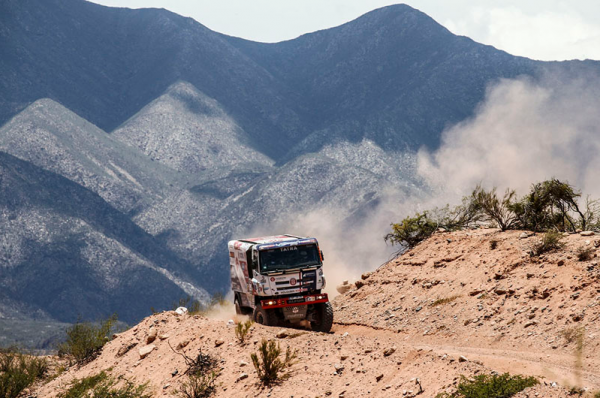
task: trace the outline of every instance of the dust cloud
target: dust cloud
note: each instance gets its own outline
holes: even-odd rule
[[[485,188],[497,187],[501,191],[508,187],[516,189],[519,194],[525,194],[533,183],[554,177],[570,182],[587,194],[600,198],[600,76],[590,73],[584,78],[574,79],[554,74],[538,79],[522,78],[501,80],[489,87],[484,101],[478,106],[473,117],[443,131],[441,148],[433,152],[422,149],[418,155],[418,173],[425,183],[423,189],[427,194],[409,194],[384,188],[379,203],[357,218],[350,215],[346,209],[325,207],[288,216],[249,231],[248,236],[272,235],[278,232],[317,238],[325,255],[326,291],[333,296],[338,294],[335,287],[346,279],[351,283],[366,271],[372,271],[389,260],[400,247],[387,245],[382,238],[390,231],[390,224],[416,212],[448,204],[455,205],[480,182]]]
[[[600,165],[600,81],[598,73],[586,72],[586,76],[573,79],[568,73],[549,75],[537,81],[527,78],[501,81],[489,88],[485,100],[479,107],[474,117],[456,125],[443,133],[441,148],[433,153],[423,150],[419,152],[418,171],[434,189],[455,197],[466,194],[479,182],[489,188],[495,186],[502,191],[509,186],[522,195],[532,184],[553,177],[570,182],[584,192],[596,197],[600,195],[598,172]]]
[[[385,243],[384,236],[388,231],[391,222],[399,219],[403,212],[400,205],[400,197],[409,198],[400,192],[388,191],[378,202],[359,216],[349,214],[344,210],[325,207],[307,212],[301,212],[259,227],[250,232],[247,236],[261,236],[285,233],[300,236],[317,238],[320,247],[324,254],[324,272],[327,283],[325,290],[332,298],[338,295],[336,286],[347,280],[351,283],[360,278],[361,274],[367,271],[372,271],[389,260],[399,248]]]

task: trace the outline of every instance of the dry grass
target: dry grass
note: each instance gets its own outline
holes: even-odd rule
[[[451,303],[452,302],[461,297],[460,295],[455,295],[448,297],[444,298],[440,298],[436,300],[430,304],[430,307],[434,307]]]

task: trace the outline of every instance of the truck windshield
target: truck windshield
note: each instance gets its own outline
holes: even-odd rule
[[[320,259],[317,246],[316,244],[311,244],[307,245],[283,247],[269,250],[260,251],[260,264],[261,272],[283,271],[284,270],[310,266],[319,265],[320,263]]]

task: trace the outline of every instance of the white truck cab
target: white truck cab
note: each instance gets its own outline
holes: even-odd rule
[[[286,322],[295,323],[305,320],[309,321],[313,330],[329,332],[333,322],[333,310],[326,293],[321,292],[326,283],[323,268],[323,254],[316,239],[284,234],[283,235],[234,240],[228,243],[232,289],[234,293],[236,310],[238,314],[252,315],[254,321],[266,325],[273,326],[282,325]]]

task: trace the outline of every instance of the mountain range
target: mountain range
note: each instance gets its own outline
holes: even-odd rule
[[[82,0],[5,0],[0,3],[0,191],[0,320],[34,318],[70,322],[81,316],[91,318],[116,312],[126,321],[134,321],[187,295],[205,300],[209,294],[229,289],[226,240],[281,221],[286,214],[304,214],[314,209],[331,208],[333,217],[350,225],[383,200],[389,192],[426,196],[427,188],[415,173],[415,152],[423,146],[435,150],[445,128],[472,116],[490,84],[500,79],[527,76],[535,79],[557,70],[577,71],[600,66],[595,61],[541,62],[513,55],[453,34],[426,15],[404,4],[380,8],[344,25],[273,44],[253,42],[217,33],[197,22],[162,9],[129,9],[105,7]]]

